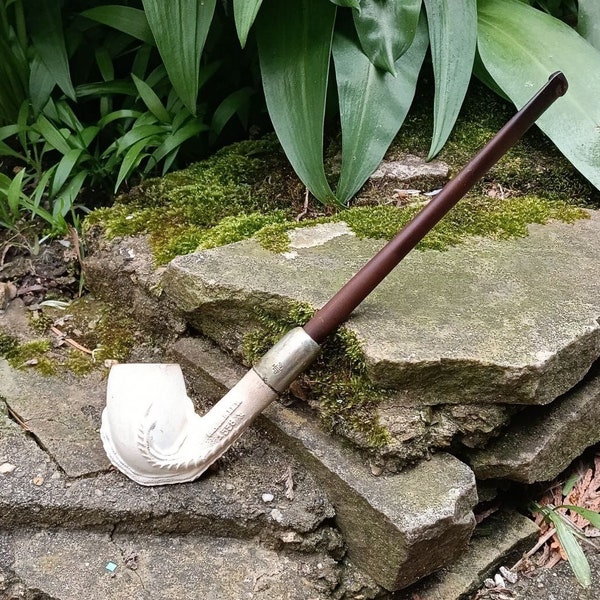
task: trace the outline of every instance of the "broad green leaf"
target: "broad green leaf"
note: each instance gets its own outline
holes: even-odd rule
[[[80,15],[123,32],[150,45],[155,45],[154,37],[145,14],[143,10],[127,6],[113,5],[108,5],[104,6],[100,6],[83,11]]]
[[[597,49],[600,50],[600,2],[597,0],[578,0],[578,20],[577,29],[580,35],[582,36]]]
[[[245,47],[249,31],[254,21],[262,3],[262,0],[234,0],[233,3],[235,23],[239,39],[242,47]]]
[[[33,44],[40,58],[57,84],[68,97],[74,100],[76,96],[71,79],[63,29],[60,5],[56,0],[27,0],[26,7],[28,26]]]
[[[143,158],[148,156],[148,154],[143,152],[146,146],[146,140],[142,139],[130,147],[125,155],[118,174],[114,190],[116,194],[122,183],[140,163]]]
[[[171,123],[172,117],[166,109],[157,95],[148,84],[132,74],[132,78],[140,96],[144,103],[153,115],[162,123]]]
[[[93,97],[108,95],[122,95],[137,96],[137,90],[134,84],[128,81],[120,80],[115,80],[115,81],[84,84],[77,86],[76,93],[78,98]]]
[[[276,133],[288,159],[299,177],[314,196],[324,204],[336,203],[336,199],[326,178],[323,163],[324,117],[331,48],[336,9],[332,3],[321,0],[296,0],[292,2],[283,2],[279,0],[265,0],[257,20],[257,38],[262,79],[267,107]]]
[[[12,180],[7,190],[7,201],[10,212],[14,215],[17,216],[19,212],[19,206],[22,193],[23,179],[25,175],[25,169],[21,169]]]
[[[102,129],[107,125],[116,120],[130,118],[138,118],[142,114],[138,111],[127,109],[121,109],[110,113],[105,116],[98,122],[98,126]]]
[[[71,150],[71,148],[66,139],[62,134],[44,115],[40,115],[33,127],[33,129],[39,132],[50,146],[64,155]]]
[[[121,154],[137,143],[141,140],[145,140],[149,143],[150,138],[161,135],[161,136],[165,134],[165,129],[158,125],[143,125],[135,127],[129,131],[117,141],[118,149],[117,155]]]
[[[579,514],[583,517],[592,525],[596,528],[600,529],[600,515],[598,512],[588,509],[577,506],[571,505],[563,505],[557,508],[568,509]]]
[[[29,82],[29,93],[33,109],[36,114],[41,112],[48,100],[56,84],[55,80],[44,63],[36,53],[31,62]]]
[[[61,194],[56,199],[53,208],[53,215],[56,219],[57,216],[65,217],[73,207],[73,205],[88,175],[87,171],[81,171],[74,176],[69,182]]]
[[[450,3],[445,0],[424,0],[427,16],[435,83],[434,112],[434,129],[428,159],[432,159],[443,147],[454,125],[467,91],[473,68],[477,38],[477,0],[456,0]]]
[[[222,101],[214,112],[210,127],[212,135],[216,138],[221,132],[229,120],[238,112],[239,116],[243,123],[243,117],[244,109],[246,109],[246,114],[249,100],[253,92],[252,88],[247,87],[236,91],[229,95]]]
[[[143,0],[146,15],[171,83],[186,106],[192,114],[196,115],[196,101],[199,85],[199,75],[200,59],[213,16],[216,0],[168,0]]]
[[[339,6],[352,8],[360,10],[360,0],[330,0],[332,3]]]
[[[174,150],[179,148],[185,141],[204,131],[208,130],[208,126],[196,119],[193,119],[184,125],[171,135],[164,140],[156,149],[152,154],[153,165],[158,164],[163,158]]]
[[[600,78],[589,74],[600,73],[600,52],[596,50],[567,25],[544,13],[516,0],[479,0],[479,22],[478,47],[481,58],[487,70],[499,86],[517,107],[522,107],[547,80],[550,74],[559,70],[564,73],[569,83],[569,88],[564,97],[560,98],[538,119],[537,124],[581,173],[600,190],[600,101]]]
[[[73,169],[77,163],[83,151],[83,148],[75,148],[66,153],[61,159],[55,171],[50,190],[50,196],[53,197],[57,195],[71,174]]]
[[[336,32],[333,49],[340,108],[342,132],[342,162],[341,173],[336,194],[340,202],[347,203],[377,167],[402,124],[413,100],[418,76],[428,46],[427,25],[422,17],[411,47],[395,63],[396,77],[375,67],[362,52],[355,36]]]
[[[560,514],[553,510],[547,510],[542,513],[553,523],[556,530],[557,536],[566,555],[569,563],[578,581],[583,587],[588,588],[591,586],[591,572],[589,563],[577,539],[569,525],[565,521]]]
[[[96,49],[95,53],[96,63],[97,65],[103,80],[106,81],[110,81],[114,80],[115,75],[113,62],[109,52],[106,48],[102,47]]]
[[[395,62],[410,46],[415,35],[421,8],[421,0],[384,0],[360,0],[360,12],[353,12],[353,18],[362,49],[374,65],[395,75]]]

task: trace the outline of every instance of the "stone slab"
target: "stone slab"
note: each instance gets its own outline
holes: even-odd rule
[[[440,454],[396,475],[375,477],[362,458],[321,430],[313,414],[290,409],[276,403],[267,408],[259,422],[264,427],[318,477],[336,511],[336,522],[344,537],[350,558],[358,567],[364,570],[379,584],[390,591],[402,588],[442,566],[464,549],[475,525],[472,509],[477,502],[474,475],[465,464],[447,454]],[[219,379],[221,370],[228,360],[221,352],[221,361],[215,361],[210,351],[203,357],[204,340],[189,340],[176,342],[171,351],[182,362],[185,372],[195,372],[197,383],[205,379],[213,383]],[[220,397],[227,389],[227,382],[223,381]]]
[[[15,467],[9,472],[0,474],[0,528],[39,527],[91,528],[104,531],[179,534],[194,533],[242,538],[258,537],[273,546],[312,551],[318,546],[327,547],[335,554],[341,545],[339,533],[332,528],[328,522],[334,514],[333,508],[311,475],[289,455],[266,442],[251,430],[212,471],[195,482],[178,485],[147,488],[134,483],[117,471],[77,478],[68,477],[41,447],[15,424],[5,419],[0,423],[0,464],[7,463]],[[290,472],[294,483],[294,498],[286,496],[286,478]],[[261,497],[266,493],[273,495],[273,501],[266,503]]]
[[[600,441],[600,363],[596,363],[583,381],[572,390],[548,406],[530,408],[516,416],[504,434],[482,450],[471,453],[470,463],[478,478],[485,479],[493,478],[506,479],[530,484],[535,482],[552,480],[589,447]]]
[[[444,252],[413,252],[373,293],[349,320],[348,327],[357,333],[367,356],[369,374],[374,383],[397,390],[396,395],[408,404],[471,403],[546,404],[580,381],[600,353],[600,276],[600,213],[590,210],[589,217],[570,224],[531,225],[529,237],[510,240],[475,239]],[[301,248],[285,254],[270,253],[253,240],[179,257],[170,262],[163,279],[164,292],[194,325],[225,348],[239,350],[244,334],[257,326],[257,310],[285,311],[291,302],[302,301],[319,308],[381,247],[382,243],[342,234],[316,246]]]
[[[18,530],[5,537],[5,555],[0,562],[9,563],[8,568],[26,589],[35,590],[44,598],[55,600],[81,600],[88,597],[97,600],[155,600],[197,598],[208,600],[274,599],[291,600],[318,600],[332,597],[331,592],[339,582],[340,574],[333,560],[323,555],[280,554],[262,546],[257,542],[198,536],[158,536],[135,534],[113,534],[78,531],[44,530],[40,531]]]
[[[454,562],[414,586],[410,590],[399,595],[398,600],[412,600],[416,597],[431,600],[468,600],[481,584],[483,580],[496,572],[501,565],[509,567],[518,560],[521,554],[533,547],[539,535],[539,529],[532,520],[514,511],[504,510],[488,518],[478,527],[465,552]]]
[[[44,377],[33,371],[22,371],[11,368],[5,359],[0,359],[0,394],[8,403],[10,407],[27,426],[58,463],[63,471],[70,477],[77,477],[108,470],[110,464],[103,449],[99,434],[101,412],[105,404],[106,383],[98,372],[83,379],[70,378],[62,379]]]

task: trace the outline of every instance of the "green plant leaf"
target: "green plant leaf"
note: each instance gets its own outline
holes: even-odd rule
[[[242,47],[245,47],[249,31],[254,21],[262,3],[262,0],[234,0],[233,3],[236,28],[240,42]]]
[[[193,119],[181,127],[174,133],[166,138],[156,149],[152,154],[152,164],[153,166],[157,164],[166,156],[176,149],[179,149],[184,142],[202,132],[208,130],[208,126],[196,119]]]
[[[61,159],[55,171],[49,194],[51,198],[57,195],[69,177],[82,154],[83,150],[82,148],[74,148],[76,149],[69,150]]]
[[[12,180],[7,190],[7,201],[9,209],[13,216],[17,217],[19,214],[19,207],[22,194],[23,179],[25,175],[25,169],[21,169]]]
[[[31,62],[29,82],[29,93],[34,113],[39,113],[43,109],[49,98],[56,84],[55,80],[44,63],[36,53]]]
[[[563,71],[569,83],[569,88],[564,97],[560,98],[538,119],[537,124],[581,173],[600,190],[600,132],[597,127],[600,122],[600,78],[589,76],[600,72],[600,52],[596,50],[567,25],[556,19],[517,0],[505,0],[498,2],[491,0],[479,0],[479,20],[478,49],[485,67],[498,85],[517,107],[523,106],[552,73],[558,70]]]
[[[132,82],[123,80],[115,80],[115,81],[84,84],[77,86],[76,93],[78,98],[93,97],[108,95],[121,95],[136,96],[138,92],[135,86]]]
[[[336,32],[333,49],[340,108],[342,132],[342,167],[336,194],[340,202],[347,203],[377,167],[402,124],[413,100],[418,76],[428,46],[427,25],[422,17],[411,47],[395,63],[396,77],[375,67],[362,52],[354,35]]]
[[[219,105],[213,114],[210,128],[212,136],[215,138],[219,135],[229,120],[238,112],[243,123],[244,108],[247,115],[247,108],[249,100],[253,93],[252,88],[247,87],[235,91],[224,99]]]
[[[453,127],[465,97],[472,73],[477,39],[477,7],[476,0],[457,0],[451,3],[444,0],[424,0],[427,16],[435,83],[434,114],[434,128],[428,160],[433,158],[443,147]]]
[[[136,126],[116,141],[118,148],[117,155],[121,154],[137,143],[142,140],[147,140],[156,136],[165,136],[165,129],[158,125],[149,124],[145,125]]]
[[[570,565],[578,581],[583,587],[588,588],[591,586],[591,572],[589,563],[579,543],[570,526],[558,512],[546,508],[542,513],[551,521],[555,528],[558,538],[567,557]]]
[[[143,0],[144,9],[171,83],[186,106],[192,114],[196,115],[196,101],[199,85],[199,75],[200,59],[213,16],[216,0],[168,0]]]
[[[122,109],[120,110],[114,111],[106,115],[98,121],[98,126],[101,129],[105,127],[112,122],[121,119],[132,118],[136,118],[140,117],[142,113],[139,111],[128,109]]]
[[[360,10],[360,0],[330,0],[333,4],[344,7],[354,8],[355,9]]]
[[[155,41],[147,19],[143,10],[127,6],[113,5],[108,5],[104,6],[100,6],[83,11],[81,15],[85,17],[118,30],[125,33],[150,45],[155,45]]]
[[[41,60],[45,65],[55,82],[68,97],[74,100],[76,96],[71,79],[63,29],[63,26],[59,3],[54,0],[28,0],[26,4],[27,23],[33,44]]]
[[[61,221],[56,217],[65,217],[73,208],[74,203],[88,175],[86,171],[81,171],[72,178],[59,196],[55,199],[53,207],[53,217],[59,222]]]
[[[579,514],[583,517],[592,525],[596,528],[600,529],[600,514],[595,511],[581,507],[572,505],[563,505],[557,508],[568,509]]]
[[[162,123],[170,123],[172,119],[171,116],[162,103],[158,96],[149,85],[137,77],[133,73],[131,76],[142,100],[153,115]]]
[[[33,129],[39,132],[48,144],[63,155],[67,153],[71,148],[66,139],[62,134],[44,115],[40,115],[33,126]]]
[[[130,147],[125,155],[120,167],[114,190],[115,194],[124,180],[128,178],[133,171],[148,154],[143,152],[147,144],[145,138],[136,143],[130,146]]]
[[[600,2],[597,0],[578,0],[578,18],[577,31],[591,44],[600,51]]]
[[[361,0],[360,5],[360,12],[353,12],[353,18],[362,49],[374,65],[395,75],[395,61],[408,49],[412,42],[417,28],[422,0],[405,0],[401,1]]]
[[[276,133],[289,160],[299,177],[314,196],[325,205],[337,202],[326,178],[323,163],[323,150],[325,106],[333,30],[336,11],[335,6],[322,0],[296,0],[292,2],[282,2],[278,0],[265,0],[257,20],[257,37],[261,72],[267,107]]]

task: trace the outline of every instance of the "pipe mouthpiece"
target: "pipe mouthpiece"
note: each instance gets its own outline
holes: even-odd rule
[[[568,88],[568,81],[565,76],[561,71],[557,71],[549,76],[549,83],[553,84],[557,97],[563,96],[567,92]]]

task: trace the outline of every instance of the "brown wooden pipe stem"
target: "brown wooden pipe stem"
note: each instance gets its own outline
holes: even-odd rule
[[[508,121],[504,126],[462,170],[386,245],[323,306],[304,327],[305,332],[316,342],[320,344],[342,324],[346,321],[353,311],[443,217],[523,135],[534,123],[537,119],[557,98],[565,94],[568,86],[567,80],[560,71],[550,76],[549,80],[531,100]]]

